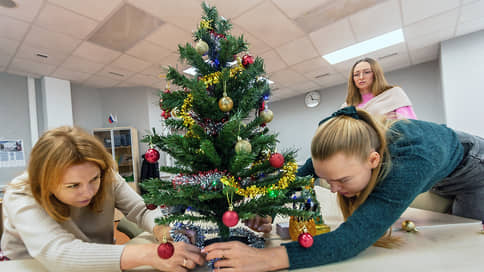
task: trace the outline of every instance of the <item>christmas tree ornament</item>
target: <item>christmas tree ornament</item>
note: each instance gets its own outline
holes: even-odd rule
[[[176,119],[180,119],[180,109],[179,111],[178,107],[176,107],[174,108],[170,111],[171,118],[172,117]]]
[[[163,110],[162,103],[163,103],[163,99],[161,97],[159,101],[159,106],[161,110]]]
[[[280,153],[275,153],[270,156],[269,163],[270,163],[272,167],[277,168],[281,168],[284,164],[284,158],[282,154]]]
[[[158,246],[157,251],[158,256],[163,259],[168,259],[173,256],[175,249],[172,243],[168,242],[165,236],[163,239],[162,243]]]
[[[269,109],[267,107],[262,111],[260,112],[260,116],[262,119],[264,123],[268,123],[272,121],[273,119],[273,112]]]
[[[153,148],[150,148],[145,152],[144,157],[145,155],[145,160],[150,163],[155,163],[159,160],[160,156],[160,154],[157,150]]]
[[[316,234],[314,235],[318,235],[330,232],[331,230],[331,228],[327,225],[323,223],[319,224],[316,224]]]
[[[292,241],[297,241],[300,235],[302,230],[306,230],[306,232],[313,236],[316,235],[316,225],[314,221],[314,219],[304,220],[300,218],[293,216],[291,216],[289,222],[289,233]]]
[[[310,234],[306,232],[304,232],[300,234],[298,238],[298,241],[301,246],[305,248],[308,248],[312,246],[314,242],[313,236]]]
[[[228,227],[232,227],[238,224],[239,218],[238,214],[233,209],[232,201],[230,200],[228,194],[230,193],[227,193],[227,200],[229,205],[228,210],[223,214],[222,219],[223,224]],[[233,197],[233,195],[232,194],[231,198]]]
[[[226,112],[232,110],[233,106],[233,102],[231,98],[227,96],[226,87],[226,81],[224,81],[223,90],[223,97],[219,100],[218,104],[221,111]]]
[[[198,54],[203,55],[204,55],[208,52],[209,48],[209,46],[205,41],[201,40],[200,40],[196,43],[195,47],[195,51],[196,50]]]
[[[249,66],[249,65],[254,63],[254,57],[250,55],[247,54],[242,57],[242,65],[245,67]]]
[[[157,208],[158,207],[154,204],[150,203],[151,204],[146,204],[146,208],[149,210],[153,210]]]
[[[252,149],[252,147],[249,141],[248,140],[244,140],[239,137],[239,138],[235,146],[235,150],[236,154],[245,153],[251,153]]]
[[[416,226],[414,222],[409,220],[406,220],[402,222],[402,229],[408,232],[417,232]]]

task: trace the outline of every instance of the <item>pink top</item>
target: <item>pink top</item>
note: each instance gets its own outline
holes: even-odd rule
[[[416,115],[413,110],[412,106],[406,106],[398,108],[397,109],[390,113],[386,114],[388,118],[395,119],[404,119],[402,118],[411,119],[417,119]],[[359,104],[358,107],[362,107],[363,106],[375,96],[372,93],[362,94],[362,103]]]

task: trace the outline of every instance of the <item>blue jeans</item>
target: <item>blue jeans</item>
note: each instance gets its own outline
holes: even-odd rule
[[[439,195],[453,200],[452,209],[452,214],[459,216],[480,220],[484,220],[484,139],[480,137],[461,132],[456,131],[457,135],[465,150],[464,157],[462,161],[456,169],[446,178],[436,184],[432,187],[431,192],[435,193]]]

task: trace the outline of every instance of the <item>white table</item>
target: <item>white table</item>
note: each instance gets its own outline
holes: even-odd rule
[[[400,248],[394,249],[386,249],[375,247],[370,247],[355,257],[348,260],[323,266],[297,270],[298,272],[331,271],[389,271],[416,272],[423,271],[427,272],[456,271],[484,271],[484,235],[478,233],[482,228],[480,221],[412,208],[408,208],[398,221],[394,225],[393,235],[401,236],[406,243]],[[323,204],[323,212],[326,222],[333,230],[343,221],[336,205],[331,204],[335,196],[325,191],[318,191],[318,198]],[[14,271],[18,272],[31,271],[42,272],[46,271],[37,261],[33,260],[14,261],[0,262],[0,271]],[[416,223],[419,233],[408,233],[400,230],[400,225],[402,220],[411,220]],[[279,240],[268,240],[267,246],[276,246],[285,241]],[[130,271],[153,271],[151,268],[141,267]],[[198,272],[209,271],[206,267],[195,270]],[[273,232],[271,238],[277,237]]]

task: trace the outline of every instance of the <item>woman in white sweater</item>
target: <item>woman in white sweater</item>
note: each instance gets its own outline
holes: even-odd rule
[[[114,209],[117,208],[131,220],[147,231],[154,231],[156,236],[169,236],[169,228],[155,225],[154,218],[162,214],[147,209],[141,197],[130,188],[116,170],[116,165],[111,156],[95,137],[78,128],[62,127],[48,131],[38,140],[31,153],[27,172],[16,178],[9,184],[4,197],[4,231],[1,241],[1,248],[9,259],[35,258],[49,270],[58,271],[119,271],[143,265],[149,265],[163,271],[186,271],[204,263],[197,247],[181,242],[173,243],[175,250],[174,255],[167,259],[160,258],[157,253],[158,244],[114,245],[113,232]]]

